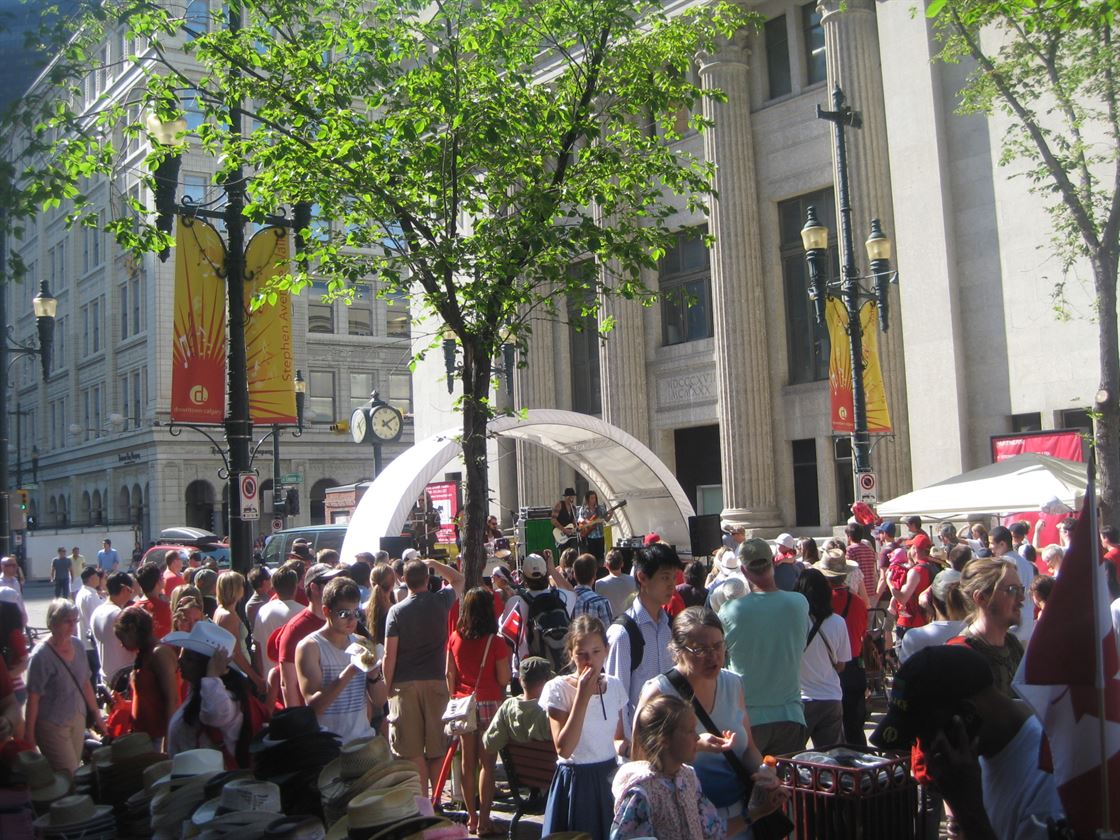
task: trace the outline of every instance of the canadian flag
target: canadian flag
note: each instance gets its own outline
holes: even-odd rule
[[[509,612],[502,624],[500,628],[500,633],[516,650],[520,642],[522,625],[522,619],[520,611],[516,604]]]
[[[1120,658],[1110,615],[1106,574],[1100,551],[1095,512],[1094,462],[1090,460],[1085,502],[1053,590],[1040,617],[1013,683],[1016,690],[1032,707],[1046,730],[1054,777],[1068,820],[1079,838],[1093,838],[1099,828],[1120,829]]]

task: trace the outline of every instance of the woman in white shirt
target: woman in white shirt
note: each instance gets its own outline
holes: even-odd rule
[[[818,569],[806,569],[797,580],[795,590],[804,595],[809,604],[810,625],[800,667],[800,682],[807,734],[816,750],[830,747],[843,742],[842,688],[839,676],[850,656],[851,645],[844,619],[833,613],[830,584]]]

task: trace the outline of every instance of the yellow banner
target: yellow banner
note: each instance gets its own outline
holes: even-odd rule
[[[226,330],[226,289],[221,274],[224,265],[225,247],[217,231],[203,220],[179,216],[176,223],[173,335],[172,395],[170,413],[172,421],[199,424],[220,424],[225,414]]]
[[[263,425],[296,423],[292,337],[292,310],[290,293],[280,290],[275,304],[265,303],[254,312],[250,312],[250,304],[255,294],[277,277],[288,273],[290,256],[288,230],[278,227],[267,227],[253,236],[245,252],[245,335],[249,388],[250,413],[253,423]]]
[[[837,432],[852,433],[854,426],[852,387],[851,349],[847,328],[847,311],[843,301],[830,297],[826,303],[825,317],[831,345],[829,372],[832,429]],[[863,342],[863,377],[868,429],[869,433],[890,433],[891,427],[878,349],[877,309],[873,303],[867,302],[859,309]]]

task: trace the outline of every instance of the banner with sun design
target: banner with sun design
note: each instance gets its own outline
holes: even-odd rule
[[[225,247],[216,229],[202,220],[178,216],[176,226],[173,332],[173,361],[170,418],[175,422],[202,424],[221,424],[225,414],[226,332],[226,288],[221,274],[225,256]]]
[[[854,426],[852,387],[851,347],[847,329],[848,317],[844,302],[831,297],[826,304],[826,320],[831,346],[829,368],[832,428],[834,432],[851,434]],[[890,433],[891,426],[879,356],[877,333],[877,309],[870,301],[860,308],[860,319],[863,338],[863,366],[867,429],[869,433]]]
[[[255,311],[249,311],[254,296],[269,285],[274,278],[289,273],[289,237],[287,229],[279,227],[266,227],[253,236],[245,252],[245,340],[249,391],[250,413],[253,423],[261,425],[292,425],[296,423],[292,337],[292,308],[290,292],[277,290],[276,303],[265,302]]]

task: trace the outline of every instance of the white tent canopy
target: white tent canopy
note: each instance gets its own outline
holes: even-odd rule
[[[1071,509],[1076,511],[1081,506],[1087,483],[1087,464],[1034,453],[1024,453],[953,477],[878,505],[877,511],[880,516],[891,518],[913,515],[935,520],[965,519],[972,514],[996,515],[1038,510],[1040,506],[1055,497]]]
[[[614,504],[624,499],[629,504],[614,515],[624,535],[641,535],[655,530],[664,540],[680,547],[689,545],[688,518],[695,512],[684,491],[664,463],[638,440],[619,428],[588,415],[561,410],[530,409],[525,417],[499,417],[489,422],[488,431],[493,435],[521,440],[541,446],[584,475],[599,491],[601,500]],[[347,560],[361,551],[377,551],[381,537],[399,535],[412,507],[429,482],[462,450],[457,438],[462,429],[451,429],[419,442],[392,461],[369,487],[352,515],[340,554]],[[549,505],[554,499],[540,501]]]

